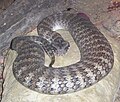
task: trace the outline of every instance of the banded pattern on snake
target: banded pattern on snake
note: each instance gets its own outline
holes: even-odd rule
[[[111,70],[113,66],[114,61],[114,57],[112,49],[108,41],[104,36],[94,25],[86,15],[77,13],[73,13],[61,12],[62,13],[57,13],[49,16],[45,18],[38,24],[37,29],[39,36],[22,36],[16,37],[12,40],[11,45],[11,49],[15,50],[18,54],[13,64],[13,72],[16,79],[23,85],[28,88],[41,93],[50,94],[63,94],[68,93],[75,92],[93,85],[95,83],[99,81],[107,75]],[[59,68],[53,68],[52,66],[55,60],[55,55],[62,55],[66,53],[69,48],[69,43],[62,38],[61,35],[54,31],[54,27],[58,26],[69,31],[78,47],[80,51],[81,56],[80,60],[76,63],[71,65]],[[48,54],[51,59],[51,63],[49,67],[48,67],[44,65],[45,61],[45,56],[44,51]]]

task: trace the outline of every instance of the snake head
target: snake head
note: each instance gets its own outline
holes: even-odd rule
[[[70,46],[69,42],[65,41],[62,37],[59,37],[55,39],[54,40],[51,44],[53,48],[52,49],[55,55],[60,56],[65,54],[68,50]]]

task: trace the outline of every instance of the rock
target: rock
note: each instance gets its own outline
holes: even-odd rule
[[[9,8],[0,15],[0,54],[2,55],[5,50],[9,48],[10,43],[11,39],[19,35],[22,35],[27,33],[32,30],[37,26],[38,22],[39,22],[45,17],[55,12],[58,12],[66,9],[69,3],[65,0],[52,0],[52,2],[49,0],[16,0]]]

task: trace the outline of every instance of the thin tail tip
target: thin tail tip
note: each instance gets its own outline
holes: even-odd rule
[[[73,8],[69,7],[68,7],[66,11],[71,12],[77,13],[79,15],[84,18],[88,20],[90,20],[90,19],[85,13],[81,12],[78,11]]]
[[[90,20],[90,18],[84,13],[81,12],[77,14],[84,18],[88,20]]]

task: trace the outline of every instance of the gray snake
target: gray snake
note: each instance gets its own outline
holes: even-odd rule
[[[37,27],[37,31],[39,36],[20,36],[16,37],[12,40],[10,48],[13,50],[17,51],[18,54],[13,64],[13,73],[15,77],[21,84],[30,89],[36,91],[40,93],[51,94],[63,94],[68,93],[75,92],[93,85],[95,83],[99,81],[107,75],[111,70],[113,66],[114,61],[114,57],[112,49],[108,41],[104,36],[90,20],[85,14],[76,13],[59,12],[61,13],[56,13],[49,16],[45,18],[39,23]],[[61,35],[57,33],[54,29],[57,25],[58,26],[69,31],[75,42],[80,51],[81,56],[80,60],[76,63],[72,64],[68,66],[57,68],[53,68],[52,66],[55,60],[55,55],[62,55],[66,53],[69,48],[69,43],[62,38]],[[45,51],[51,59],[51,63],[49,67],[45,66],[45,55]]]

